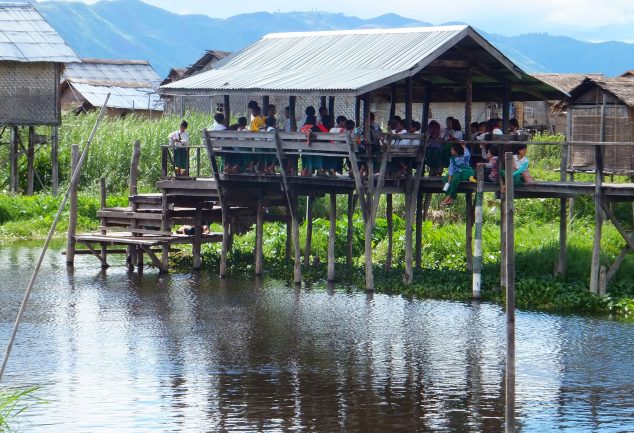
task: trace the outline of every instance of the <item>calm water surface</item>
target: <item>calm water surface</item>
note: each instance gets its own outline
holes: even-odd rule
[[[117,265],[102,274],[95,259],[79,255],[74,271],[68,271],[58,250],[48,255],[23,322],[4,381],[5,386],[41,385],[38,395],[49,403],[35,406],[18,421],[21,432],[298,432],[492,432],[503,431],[505,342],[503,310],[498,306],[404,299],[398,296],[374,295],[324,287],[297,290],[275,280],[231,279],[223,281],[209,274],[159,276],[151,268],[141,277]],[[517,418],[521,431],[618,432],[634,431],[634,325],[598,319],[519,312],[517,316]],[[0,247],[0,338],[2,354],[39,249],[19,245]]]

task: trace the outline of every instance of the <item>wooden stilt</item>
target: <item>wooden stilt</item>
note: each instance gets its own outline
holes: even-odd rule
[[[304,266],[308,267],[310,264],[310,259],[312,244],[312,234],[313,216],[313,212],[314,196],[310,195],[307,197],[306,218],[306,236],[305,241],[304,262]]]
[[[419,270],[422,266],[422,239],[423,217],[423,195],[422,191],[419,191],[416,206],[416,213],[415,246],[415,251],[414,255],[415,263],[415,267]]]
[[[473,269],[473,234],[474,216],[473,212],[474,210],[472,193],[468,192],[466,195],[466,238],[465,246],[466,252],[466,264],[467,270],[472,271]]]
[[[328,254],[328,262],[327,275],[328,281],[335,281],[335,242],[337,234],[336,233],[336,222],[337,218],[336,211],[336,194],[332,193],[330,195],[330,226],[329,231]]]
[[[502,193],[500,203],[500,269],[500,286],[501,290],[505,290],[506,278],[506,268],[505,264],[506,256],[505,258],[506,250],[506,234],[505,211],[505,195],[506,194]]]
[[[352,266],[353,256],[353,225],[354,203],[354,196],[351,192],[348,196],[347,219],[347,239],[346,258],[346,262],[348,266]]]
[[[232,113],[231,112],[230,95],[223,95],[223,108],[224,114],[227,124],[228,125],[233,124],[231,117]]]
[[[224,278],[227,274],[227,257],[229,249],[230,235],[230,219],[228,214],[223,210],[222,215],[222,222],[223,236],[221,246],[221,254],[219,266],[219,277]]]
[[[297,131],[296,110],[296,96],[289,96],[289,106],[290,116],[291,128],[291,132],[295,132]]]
[[[75,235],[76,235],[78,212],[78,190],[79,176],[77,176],[76,182],[70,184],[69,202],[69,218],[68,235],[66,253],[66,258],[67,264],[72,265],[74,264],[74,256],[76,244]],[[71,173],[73,173],[78,165],[80,157],[79,146],[77,145],[71,145]]]
[[[562,198],[560,200],[559,231],[559,253],[556,266],[556,275],[565,275],[566,271],[567,253],[567,207],[567,203],[568,199]]]
[[[601,250],[602,227],[604,218],[602,205],[603,203],[602,191],[603,175],[603,148],[599,145],[595,145],[595,168],[596,172],[595,181],[594,201],[595,207],[595,228],[593,244],[593,250],[591,266],[590,285],[589,283],[591,293],[599,294],[599,290],[600,286],[599,281]],[[601,109],[600,139],[601,143],[605,141],[605,124],[607,100],[606,94],[604,92],[603,102]]]
[[[392,194],[386,194],[386,210],[387,232],[387,238],[388,244],[386,258],[385,268],[388,272],[392,269],[393,249],[393,198]]]
[[[477,187],[475,201],[475,250],[473,260],[473,278],[472,291],[474,299],[479,299],[481,294],[481,283],[482,261],[482,244],[483,214],[482,210],[483,200],[484,178],[484,164],[481,163],[477,165]]]
[[[329,96],[328,99],[328,109],[329,115],[331,116],[334,126],[334,123],[336,119],[335,112],[335,97],[333,96]]]
[[[513,169],[507,169],[505,173],[505,182],[506,186],[505,199],[505,239],[506,311],[507,345],[505,389],[505,432],[515,432],[515,261],[514,238],[514,196],[513,173]],[[505,154],[505,166],[509,168],[513,166],[513,156],[510,151]]]
[[[256,222],[256,237],[255,260],[255,275],[263,275],[263,235],[264,213],[264,207],[260,198],[257,205]]]
[[[11,131],[10,144],[10,191],[13,193],[17,193],[19,188],[19,131],[17,126],[13,126],[10,130]]]
[[[103,211],[106,208],[107,196],[106,182],[105,177],[100,177],[100,207]],[[107,260],[107,247],[106,243],[101,242],[101,257],[102,267],[108,267]],[[101,235],[106,235],[106,222],[105,218],[102,218],[101,223],[102,228],[101,231]]]
[[[193,270],[201,270],[201,255],[202,233],[202,208],[197,207],[196,212],[194,237],[192,245],[193,266]]]
[[[286,223],[286,232],[285,255],[285,261],[290,262],[292,254],[292,230],[291,226],[292,222],[292,218],[290,215],[290,210],[289,213]]]
[[[29,132],[28,137],[27,160],[27,195],[31,196],[34,192],[34,173],[35,141],[35,130],[34,126],[29,126],[28,130]]]
[[[58,127],[52,127],[51,142],[51,164],[52,168],[51,175],[51,189],[54,196],[58,196],[59,184],[59,165],[58,150],[59,142]]]
[[[405,81],[405,119],[411,122],[412,118],[412,77],[408,76]]]
[[[416,205],[412,193],[405,194],[405,201],[406,205],[405,210],[405,271],[403,281],[407,284],[411,284],[413,281],[413,257],[412,244],[413,246],[412,237],[412,217],[414,213],[411,208]]]
[[[294,253],[294,283],[297,285],[301,284],[301,255],[299,233],[299,224],[297,204],[297,198],[293,197],[293,203],[294,209],[292,215],[292,237]]]
[[[389,115],[389,119],[393,119],[395,117],[396,113],[396,108],[397,90],[396,83],[392,83],[390,86],[391,91],[390,110]]]
[[[171,231],[171,228],[169,215],[168,200],[165,190],[162,193],[162,207],[161,230],[165,232]],[[161,257],[162,268],[160,267],[161,272],[168,272],[169,254],[169,245],[164,243],[161,247],[162,252]],[[140,272],[142,271],[143,259],[142,255],[143,251],[140,247],[137,251],[139,255],[138,270]]]
[[[428,215],[431,202],[432,194],[433,193],[426,193],[424,197],[423,211],[422,218],[424,222],[428,219]]]
[[[366,291],[372,292],[374,289],[373,261],[372,256],[372,240],[373,228],[371,218],[369,218],[364,221],[365,223],[365,239],[364,243],[365,249],[365,275]],[[366,212],[370,214],[370,209],[367,209]]]

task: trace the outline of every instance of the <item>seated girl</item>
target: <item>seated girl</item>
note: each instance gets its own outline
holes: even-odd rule
[[[526,155],[527,153],[527,148],[526,144],[519,144],[517,152],[513,157],[514,166],[513,169],[513,185],[530,184],[535,182],[529,171],[529,160]],[[505,175],[505,169],[500,169],[500,175],[503,176]]]
[[[470,164],[470,155],[468,149],[461,143],[455,142],[452,144],[448,175],[443,177],[445,183],[449,183],[448,189],[446,192],[446,197],[441,203],[441,205],[450,205],[456,199],[459,182],[466,181],[475,174]]]

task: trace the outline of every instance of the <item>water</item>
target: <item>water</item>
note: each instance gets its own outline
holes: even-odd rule
[[[499,306],[405,299],[399,296],[369,295],[322,287],[297,290],[274,280],[234,279],[223,281],[211,274],[160,276],[152,269],[140,277],[118,265],[102,273],[95,258],[79,255],[73,272],[67,271],[63,257],[57,251],[49,253],[29,305],[2,385],[7,386],[40,385],[37,395],[49,403],[32,407],[18,421],[21,432],[296,432],[490,432],[503,431],[505,343],[503,310]],[[600,319],[517,312],[517,420],[522,431],[617,432],[634,431],[634,325]],[[0,340],[3,351],[39,249],[19,245],[0,247]]]

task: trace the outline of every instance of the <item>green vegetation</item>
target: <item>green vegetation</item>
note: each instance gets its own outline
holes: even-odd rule
[[[587,289],[593,233],[594,206],[591,197],[578,197],[575,202],[568,240],[568,272],[565,278],[553,277],[558,248],[559,200],[547,199],[517,200],[515,216],[516,232],[517,305],[522,308],[564,312],[610,313],[625,316],[634,316],[634,284],[629,277],[634,274],[634,259],[629,255],[608,288],[610,297],[603,298],[590,294]],[[378,291],[424,297],[461,300],[470,299],[471,276],[465,270],[465,203],[462,197],[449,209],[439,209],[440,197],[433,197],[429,221],[423,227],[422,271],[417,271],[414,286],[404,286],[401,281],[404,245],[403,197],[394,196],[394,271],[381,271],[387,254],[387,224],[385,218],[378,218],[373,237],[376,286]],[[125,206],[130,157],[134,140],[141,139],[140,191],[155,191],[154,185],[160,174],[160,147],[168,133],[176,128],[181,118],[167,116],[159,120],[148,120],[131,115],[124,118],[105,119],[95,138],[91,152],[83,171],[79,202],[79,231],[94,230],[99,224],[96,218],[99,178],[105,175],[109,191],[108,206]],[[61,199],[40,193],[33,197],[0,195],[0,241],[42,238],[50,226]],[[486,195],[484,210],[484,299],[501,303],[503,294],[495,290],[499,285],[499,203],[492,195]],[[313,234],[313,266],[303,271],[308,282],[324,280],[328,232],[328,206],[323,198],[315,202]],[[81,116],[65,115],[60,133],[60,160],[63,184],[68,181],[69,143],[84,143],[96,119],[96,112]],[[286,228],[280,224],[266,224],[264,250],[267,274],[286,279],[292,275],[290,266],[283,258],[286,242]],[[531,172],[536,179],[554,180],[559,178],[560,147],[530,146]],[[363,221],[357,213],[354,219],[354,266],[348,269],[342,261],[337,268],[339,282],[363,288]],[[236,237],[230,262],[232,272],[252,272],[254,235],[252,231]],[[603,263],[609,265],[618,254],[624,243],[611,224],[606,224],[602,243]],[[201,144],[200,130],[212,122],[208,115],[188,115],[192,144]],[[341,261],[345,258],[346,220],[341,217],[337,224],[336,252]],[[632,204],[614,204],[614,213],[629,229],[632,225]],[[210,269],[218,269],[219,245],[204,246],[204,260]],[[36,162],[42,174],[50,172],[49,154],[39,151]],[[190,257],[187,251],[174,259],[177,265],[189,266]],[[537,142],[563,141],[563,136],[541,136],[533,138]],[[339,197],[338,215],[345,215],[346,197]],[[63,216],[57,233],[64,234],[68,218]],[[206,155],[202,159],[203,173],[208,173]],[[382,199],[378,215],[384,215],[386,205]],[[51,180],[44,175],[44,184]],[[0,154],[0,162],[7,155]]]
[[[30,388],[16,389],[8,389],[4,390],[0,389],[0,433],[12,431],[10,424],[11,420],[15,418],[36,403],[42,403],[43,401],[32,394],[39,388],[37,387],[28,387]]]

